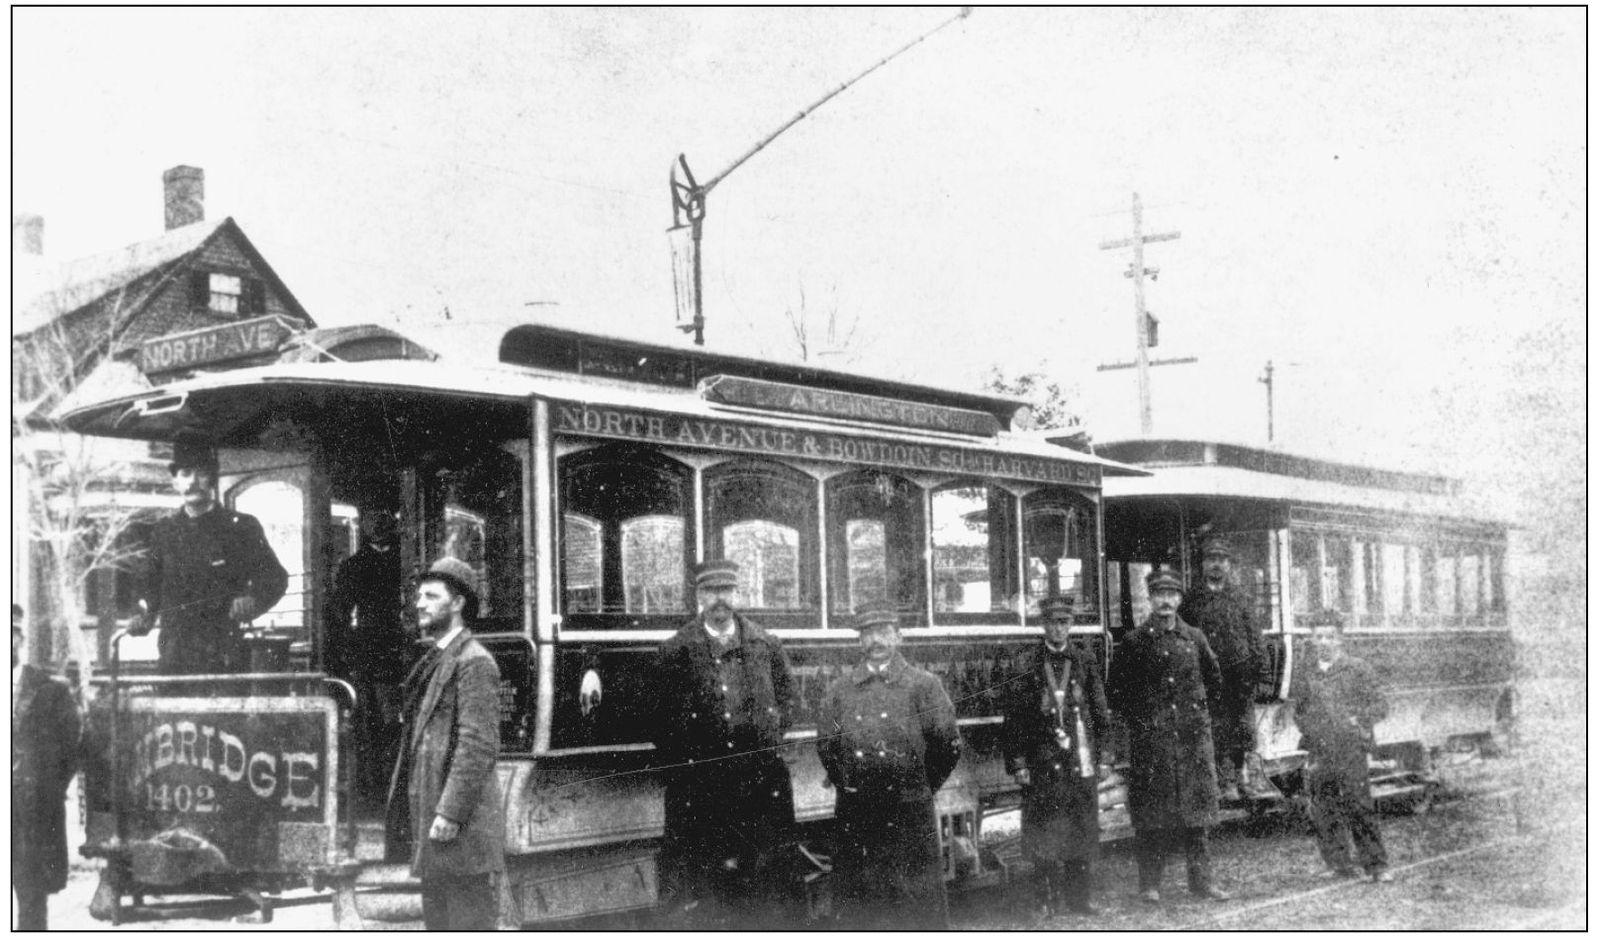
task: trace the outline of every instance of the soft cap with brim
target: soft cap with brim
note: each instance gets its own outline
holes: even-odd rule
[[[699,589],[737,587],[739,566],[733,561],[721,559],[703,561],[695,568],[694,586]]]

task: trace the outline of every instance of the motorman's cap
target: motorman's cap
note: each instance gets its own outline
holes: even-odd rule
[[[895,628],[899,627],[899,618],[897,612],[884,607],[872,607],[859,611],[854,618],[854,629],[862,632],[868,628],[876,626],[890,626]]]
[[[450,585],[452,590],[459,594],[466,594],[475,600],[477,593],[478,576],[474,569],[467,563],[455,557],[445,556],[432,563],[422,577],[423,581],[430,579],[437,579]]]
[[[1173,590],[1179,592],[1184,592],[1184,587],[1181,580],[1176,573],[1170,570],[1157,570],[1149,573],[1146,579],[1147,588],[1150,594],[1162,590]]]
[[[1040,611],[1044,618],[1053,618],[1074,615],[1075,596],[1068,594],[1048,596],[1042,599],[1039,605]]]
[[[215,449],[209,437],[196,430],[184,429],[177,432],[173,442],[173,455],[169,467],[169,472],[174,474],[181,469],[193,469],[208,470],[214,473],[218,469],[219,463]]]
[[[722,559],[701,561],[695,569],[694,583],[697,589],[720,588],[735,588],[738,584],[738,576],[739,566],[733,561]]]
[[[1234,558],[1234,553],[1229,542],[1222,538],[1217,537],[1209,539],[1204,545],[1202,552],[1203,557],[1218,556],[1228,558]]]

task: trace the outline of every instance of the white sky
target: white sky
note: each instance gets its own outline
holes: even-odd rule
[[[1462,475],[1505,514],[1545,523],[1585,508],[1586,178],[1585,11],[1578,9],[979,9],[834,99],[733,173],[710,195],[705,240],[706,310],[711,348],[795,357],[786,311],[804,295],[817,322],[833,307],[862,324],[855,368],[937,384],[975,387],[993,363],[1082,385],[1099,439],[1135,431],[1134,373],[1095,374],[1096,363],[1130,360],[1135,340],[1128,252],[1100,252],[1099,241],[1129,235],[1131,192],[1142,193],[1148,232],[1180,230],[1181,240],[1150,246],[1148,306],[1162,320],[1159,357],[1198,355],[1200,364],[1154,369],[1155,431],[1264,440],[1263,363],[1276,362],[1278,440],[1317,453]],[[817,97],[945,19],[949,10],[450,10],[14,9],[13,13],[13,210],[44,215],[46,254],[63,260],[149,238],[162,229],[160,171],[182,162],[205,168],[208,217],[234,216],[321,325],[382,322],[440,347],[491,355],[507,326],[536,319],[678,344],[665,229],[672,223],[666,174],[680,151],[703,181]]]

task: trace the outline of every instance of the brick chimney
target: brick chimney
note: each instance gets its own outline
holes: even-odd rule
[[[201,168],[179,165],[165,171],[163,175],[166,230],[204,221],[204,172]]]
[[[13,253],[38,256],[43,254],[43,240],[44,220],[42,216],[30,213],[20,213],[13,216]]]

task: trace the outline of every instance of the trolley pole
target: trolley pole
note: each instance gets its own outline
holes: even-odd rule
[[[1266,363],[1262,374],[1257,380],[1265,386],[1266,392],[1267,416],[1267,442],[1273,442],[1273,377],[1274,369],[1273,360]]]
[[[708,193],[731,173],[791,127],[833,98],[868,75],[943,29],[969,16],[972,8],[965,7],[952,17],[926,32],[827,93],[762,139],[718,174],[702,184],[697,183],[689,169],[684,155],[679,154],[672,166],[670,177],[674,222],[671,232],[678,232],[687,227],[689,240],[685,251],[691,254],[684,269],[677,272],[678,316],[680,321],[691,312],[688,322],[679,324],[677,329],[693,333],[695,345],[704,345],[704,319],[702,299],[702,264],[700,258],[704,215]],[[687,305],[680,294],[685,291],[692,294]]]
[[[1100,250],[1113,250],[1128,247],[1133,248],[1133,263],[1125,275],[1133,280],[1134,287],[1137,353],[1136,362],[1138,378],[1141,434],[1145,436],[1152,433],[1152,417],[1148,350],[1156,341],[1151,336],[1151,320],[1145,306],[1144,275],[1157,279],[1158,269],[1147,269],[1144,264],[1144,245],[1149,242],[1174,240],[1180,237],[1180,232],[1144,234],[1142,230],[1142,206],[1139,194],[1133,192],[1132,202],[1133,232],[1131,238],[1107,241],[1100,244]]]

